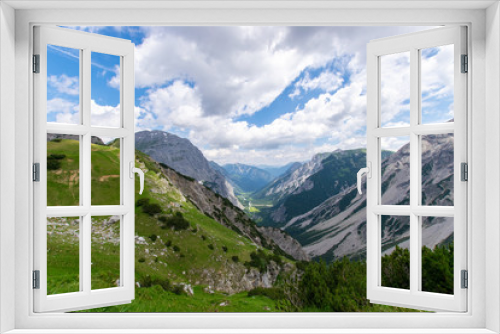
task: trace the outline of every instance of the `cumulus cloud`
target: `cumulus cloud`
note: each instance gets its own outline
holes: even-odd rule
[[[55,88],[59,93],[71,95],[79,95],[80,91],[79,84],[79,77],[71,77],[64,74],[61,75],[51,75],[47,77],[47,81],[48,85]]]
[[[145,89],[136,114],[136,129],[158,129],[184,134],[210,158],[219,162],[237,162],[274,164],[306,160],[319,150],[349,149],[365,146],[366,112],[366,89],[365,56],[366,44],[373,39],[426,29],[430,27],[183,27],[143,27],[145,35],[135,52],[136,86]],[[289,110],[282,110],[279,116],[266,124],[257,126],[241,117],[255,114],[275,101],[286,89],[290,89],[284,97],[293,98],[309,91],[320,90],[310,99]],[[400,89],[405,78],[395,71],[388,79],[388,93],[384,97],[391,124],[403,124],[399,113],[406,109],[405,90]],[[108,83],[115,87],[120,77],[116,76]],[[405,64],[396,61],[392,63],[399,69]],[[331,66],[333,61],[344,61],[336,66]]]
[[[176,80],[182,80],[195,82],[200,92],[203,115],[223,115],[232,117],[240,115],[250,115],[273,102],[280,93],[307,68],[319,68],[339,55],[363,53],[367,42],[372,38],[388,36],[389,32],[396,34],[408,31],[416,31],[414,27],[389,28],[385,27],[358,28],[322,27],[145,27],[146,39],[136,47],[136,86],[141,87],[152,87],[161,86]],[[359,62],[364,64],[364,59],[360,58]]]

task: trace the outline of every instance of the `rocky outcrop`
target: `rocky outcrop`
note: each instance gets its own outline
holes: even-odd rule
[[[150,156],[157,161],[165,164],[182,174],[193,178],[201,182],[222,196],[228,199],[236,206],[242,207],[235,195],[232,187],[228,186],[227,180],[220,172],[213,169],[200,150],[187,139],[162,131],[143,131],[135,133],[135,144],[137,149]]]
[[[304,250],[299,242],[293,238],[287,233],[277,228],[269,227],[259,227],[259,229],[263,235],[267,238],[272,239],[283,251],[291,256],[298,261],[309,261],[310,259],[306,252]]]
[[[287,263],[280,266],[272,261],[268,265],[266,271],[262,272],[255,268],[246,268],[240,264],[232,263],[226,263],[221,269],[217,270],[211,268],[201,269],[191,269],[190,274],[201,278],[194,284],[199,285],[207,285],[206,292],[217,291],[230,294],[237,293],[244,291],[248,291],[258,287],[267,288],[272,288],[278,277],[282,272],[291,272],[297,269],[291,264]]]

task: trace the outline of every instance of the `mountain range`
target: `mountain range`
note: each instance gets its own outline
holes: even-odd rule
[[[182,174],[193,178],[229,200],[234,205],[242,209],[241,201],[246,200],[249,204],[244,210],[261,225],[281,229],[292,237],[288,242],[299,241],[310,258],[320,258],[330,261],[346,256],[356,259],[365,257],[366,248],[366,201],[364,196],[357,195],[355,184],[357,171],[366,165],[366,151],[362,149],[333,151],[314,155],[311,160],[303,163],[292,163],[274,169],[274,174],[262,168],[238,163],[221,166],[205,158],[200,150],[186,139],[160,131],[144,131],[136,134],[136,147],[140,150]],[[422,137],[423,152],[422,161],[423,203],[429,205],[452,205],[453,167],[453,135],[429,135]],[[383,204],[403,205],[409,203],[409,145],[405,145],[396,152],[382,151],[382,176],[381,183]],[[382,219],[384,229],[382,239],[384,252],[390,252],[396,244],[406,248],[409,238],[408,224],[405,217],[384,217]],[[453,222],[449,218],[429,217],[424,220],[424,244],[430,246],[451,242],[453,231]],[[250,205],[255,202],[265,204],[252,211]]]

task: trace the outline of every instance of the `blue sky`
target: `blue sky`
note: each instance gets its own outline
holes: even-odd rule
[[[366,86],[365,49],[369,40],[426,29],[422,27],[77,27],[76,29],[132,40],[135,44],[136,106],[135,110],[137,131],[159,129],[190,139],[208,158],[221,164],[238,162],[250,164],[282,165],[292,161],[306,161],[316,153],[344,149],[359,148],[366,146]],[[78,56],[78,51],[55,46],[49,48],[48,79],[48,121],[67,123],[78,123]],[[423,122],[441,122],[452,118],[453,89],[450,90],[449,67],[438,66],[453,52],[446,48],[422,51]],[[92,124],[98,126],[118,126],[119,95],[118,78],[119,57],[92,53]],[[407,74],[408,59],[403,54],[388,56],[383,62],[382,81],[384,88],[382,110],[387,110],[382,122],[387,126],[404,125],[407,121],[409,90]],[[394,139],[392,148],[397,149],[403,142]]]

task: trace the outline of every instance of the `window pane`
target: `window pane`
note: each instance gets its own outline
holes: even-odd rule
[[[450,294],[453,294],[454,284],[454,219],[451,217],[422,217],[422,291]]]
[[[80,96],[80,50],[52,45],[47,45],[47,122],[53,123],[76,124],[80,124],[79,100]]]
[[[80,205],[80,189],[79,185],[80,177],[80,145],[79,136],[73,135],[49,134],[47,136],[47,206],[76,206]]]
[[[453,120],[454,116],[454,112],[453,108],[454,102],[454,45],[443,46],[430,48],[421,50],[421,121],[423,124],[428,123],[441,123]]]
[[[402,137],[384,137],[380,139],[381,143],[381,205],[409,205],[410,201],[410,145],[408,136]]]
[[[382,286],[403,289],[409,289],[410,285],[410,255],[409,251],[410,233],[410,216],[393,216],[381,215],[381,252],[382,256],[381,279]]]
[[[410,52],[404,52],[395,54],[380,56],[380,78],[381,88],[380,92],[381,100],[381,127],[408,126],[410,123]]]
[[[120,115],[120,56],[104,54],[96,52],[92,52],[91,87],[91,125],[103,127],[120,127],[121,120]]]
[[[421,136],[422,154],[422,205],[449,206],[454,206],[454,134],[441,134],[439,135],[427,135]]]
[[[92,194],[91,205],[120,205],[121,201],[120,196],[120,146],[121,142],[120,138],[94,138],[91,150],[91,176],[92,180],[91,191]]]
[[[49,295],[76,292],[80,291],[79,278],[79,272],[80,264],[79,260],[80,230],[80,217],[58,217],[56,218],[47,218],[47,294]]]
[[[92,243],[91,266],[91,288],[94,290],[99,289],[116,287],[121,286],[120,281],[120,227],[121,221],[120,216],[99,216],[97,217],[92,217]]]

